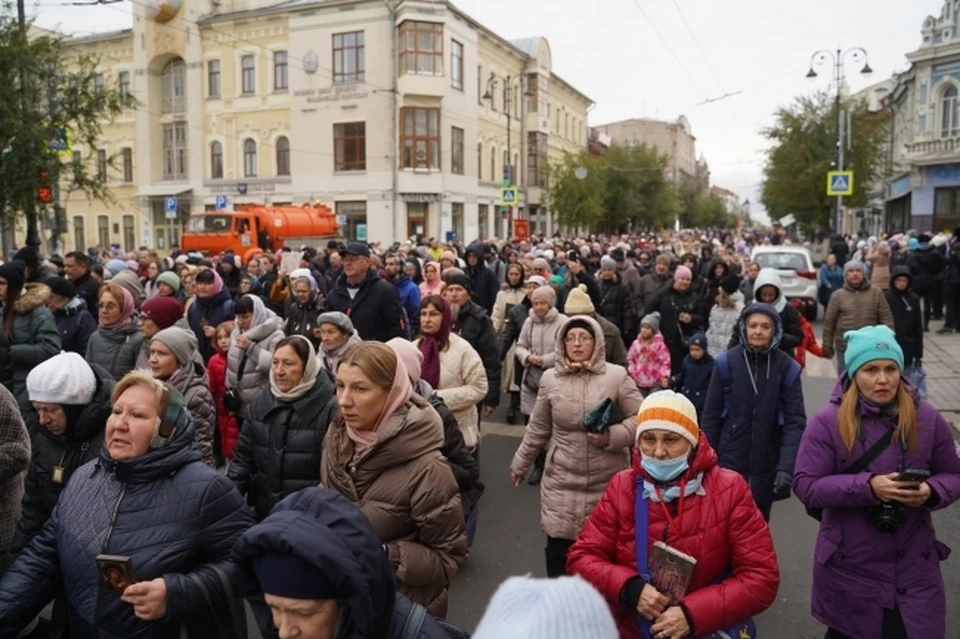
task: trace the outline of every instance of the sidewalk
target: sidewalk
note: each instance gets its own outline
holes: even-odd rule
[[[942,322],[931,322],[930,332],[924,334],[924,348],[923,367],[927,374],[928,401],[938,408],[947,420],[951,422],[958,431],[960,431],[960,334],[937,335],[935,331],[943,326]]]

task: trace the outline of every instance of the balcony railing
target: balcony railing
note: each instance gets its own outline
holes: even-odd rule
[[[921,160],[926,158],[933,159],[949,159],[944,156],[953,156],[955,159],[960,152],[960,137],[949,137],[915,142],[905,144],[906,155],[913,160]]]

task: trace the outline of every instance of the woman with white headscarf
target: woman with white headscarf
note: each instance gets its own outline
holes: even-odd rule
[[[231,334],[228,355],[226,383],[227,395],[233,395],[237,401],[225,398],[225,406],[231,413],[241,416],[243,411],[268,383],[273,353],[276,346],[284,337],[282,319],[264,305],[263,300],[257,296],[247,294],[240,298],[235,304],[236,320],[236,328]]]

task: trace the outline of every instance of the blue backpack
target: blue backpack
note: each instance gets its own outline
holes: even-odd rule
[[[716,370],[718,371],[723,389],[724,403],[724,407],[721,415],[724,417],[729,414],[729,399],[731,386],[730,381],[730,366],[728,358],[729,351],[725,351],[718,356],[715,361]],[[782,379],[780,389],[781,395],[785,394],[793,385],[802,371],[797,361],[791,360],[791,365],[786,374]],[[785,418],[782,411],[782,408],[778,408],[778,423],[782,426],[785,422]]]

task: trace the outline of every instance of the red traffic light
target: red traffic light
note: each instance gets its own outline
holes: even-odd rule
[[[39,176],[41,182],[46,182],[49,178],[49,171],[46,169],[40,169]]]
[[[48,186],[40,186],[37,191],[37,198],[40,203],[49,203],[53,202],[53,196],[52,189]]]

